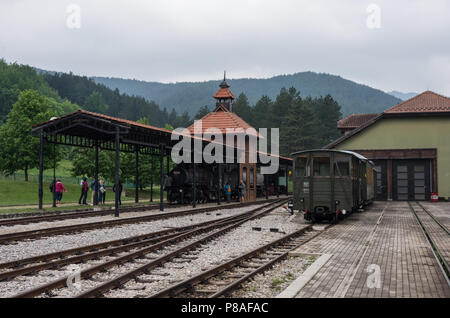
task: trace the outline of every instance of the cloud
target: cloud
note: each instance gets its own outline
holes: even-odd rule
[[[241,0],[217,1],[213,0],[91,1],[86,0],[58,1],[7,0],[0,3],[0,55],[10,61],[15,61],[57,71],[72,71],[78,74],[123,77],[154,81],[173,81],[206,80],[220,77],[222,70],[226,68],[230,77],[267,77],[283,73],[291,73],[308,70],[331,73],[385,90],[420,91],[431,89],[450,96],[449,76],[450,43],[447,39],[450,33],[449,4],[446,0],[400,1],[355,1]],[[73,2],[81,7],[81,29],[68,29],[66,8]],[[381,29],[367,29],[367,5],[374,3],[380,7]]]

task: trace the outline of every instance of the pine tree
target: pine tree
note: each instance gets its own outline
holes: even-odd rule
[[[326,98],[321,97],[314,100],[312,104],[317,117],[321,123],[322,127],[321,132],[321,142],[323,146],[331,142],[339,137],[341,135],[337,129],[337,121],[342,117],[341,108],[337,102],[329,94],[324,97]]]
[[[103,97],[101,93],[97,91],[93,91],[90,95],[86,97],[84,105],[85,110],[98,113],[106,114],[107,110],[108,110],[108,106],[105,102]]]
[[[211,112],[208,106],[206,105],[204,106],[202,106],[199,110],[194,117],[195,121],[196,120],[203,118],[206,115]]]
[[[283,119],[284,124],[283,127],[285,128],[280,131],[280,153],[286,155],[299,150],[312,149],[320,147],[320,124],[312,108],[306,104],[298,97],[288,108],[287,113]]]
[[[243,93],[242,92],[234,102],[232,107],[232,111],[242,118],[244,121],[248,122],[251,120],[252,114],[252,108],[250,107],[249,102],[247,96]]]
[[[254,107],[252,111],[253,115],[249,122],[250,125],[257,129],[260,128],[268,128],[270,125],[271,120],[270,116],[270,112],[273,106],[273,102],[272,101],[269,97],[264,95],[258,101]]]

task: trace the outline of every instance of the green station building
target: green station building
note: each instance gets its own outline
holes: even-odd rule
[[[450,200],[450,98],[428,91],[426,91],[414,97],[390,108],[380,114],[360,114],[347,116],[338,122],[338,127],[344,135],[323,148],[355,151],[372,160],[380,168],[381,172],[377,177],[376,200],[430,200],[431,193],[437,193],[440,199]]]

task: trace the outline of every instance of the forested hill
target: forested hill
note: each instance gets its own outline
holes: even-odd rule
[[[307,96],[316,97],[330,95],[341,105],[343,114],[358,113],[373,113],[380,112],[402,101],[380,90],[345,79],[339,76],[321,73],[305,72],[289,75],[281,75],[266,79],[234,79],[227,80],[231,87],[232,92],[237,96],[241,93],[245,93],[251,105],[255,105],[262,95],[267,95],[273,100],[283,87],[294,87],[303,97]],[[192,116],[204,105],[212,106],[213,102],[212,96],[216,91],[221,80],[200,82],[183,82],[170,84],[115,78],[93,77],[94,81],[105,85],[113,89],[118,89],[122,93],[139,96],[154,101],[163,108],[167,108],[169,111],[173,108],[179,113],[186,111]]]

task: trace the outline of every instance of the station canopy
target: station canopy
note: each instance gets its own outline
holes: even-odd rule
[[[115,138],[116,134],[120,134],[120,152],[135,152],[137,146],[141,153],[157,154],[156,150],[163,146],[166,149],[171,149],[179,140],[171,140],[172,131],[167,129],[157,127],[140,123],[133,121],[82,110],[79,110],[73,113],[51,119],[33,126],[31,133],[37,137],[42,130],[44,140],[49,143],[71,146],[93,148],[97,142],[100,149],[115,151]],[[292,163],[291,159],[287,157],[278,156],[283,163]],[[212,140],[201,138],[204,144],[212,142]],[[267,154],[258,152],[262,156],[267,156]]]

